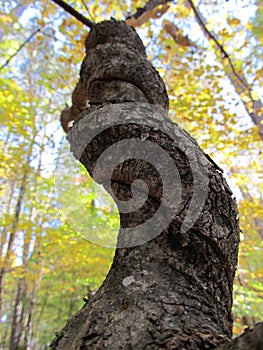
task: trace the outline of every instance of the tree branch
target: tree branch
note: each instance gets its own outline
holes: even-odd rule
[[[13,55],[10,56],[7,60],[0,68],[0,70],[1,70],[8,65],[11,60],[16,56],[29,41],[39,32],[40,32],[40,29],[39,28],[33,32],[20,46]]]
[[[250,90],[250,89],[245,81],[238,75],[228,54],[224,48],[222,44],[219,43],[219,42],[213,33],[212,33],[207,29],[206,24],[202,16],[198,10],[195,6],[192,0],[187,0],[195,15],[197,20],[201,27],[204,32],[209,39],[213,40],[217,47],[220,51],[222,55],[223,59],[227,59],[228,62],[231,69],[233,73],[236,77],[246,88]]]
[[[82,3],[89,15],[94,23],[95,23],[95,21],[94,17],[91,13],[89,9],[84,0],[81,0]]]
[[[173,1],[171,0],[149,0],[145,5],[143,8],[139,7],[136,10],[136,12],[128,17],[126,18],[135,17],[133,18],[137,19],[144,13],[152,10],[156,7],[160,5],[166,5],[167,3]]]
[[[90,20],[77,11],[72,7],[62,0],[51,0],[55,3],[61,7],[67,12],[69,13],[79,21],[84,24],[90,28],[94,27],[94,23]]]
[[[173,0],[150,0],[145,4],[144,8],[138,7],[135,13],[131,15],[130,15],[126,18],[126,22],[127,24],[135,27],[147,22],[150,18],[159,18],[167,11],[169,7],[167,4]],[[162,8],[159,10],[156,8],[162,4]]]
[[[221,345],[215,348],[215,350],[236,350],[247,349],[245,350],[261,349],[263,344],[262,339],[263,326],[263,322],[261,322],[256,324],[254,328],[247,328],[241,335],[229,342],[221,344]]]
[[[209,31],[206,25],[206,21],[203,17],[199,10],[194,4],[192,0],[185,0],[189,6],[193,11],[198,22],[207,38],[213,41],[216,45],[222,55],[222,60],[226,59],[230,72],[228,73],[228,77],[233,85],[243,104],[247,112],[255,125],[257,125],[261,139],[263,140],[263,116],[262,109],[263,105],[259,99],[254,99],[252,94],[253,92],[249,85],[243,76],[237,73],[230,57],[224,48],[222,44],[220,44],[215,34]],[[241,95],[242,93],[246,94],[250,101],[248,102],[243,100]],[[250,108],[249,103],[251,103],[253,107],[253,111],[251,111],[251,106]],[[234,76],[237,80],[236,82],[233,76]]]

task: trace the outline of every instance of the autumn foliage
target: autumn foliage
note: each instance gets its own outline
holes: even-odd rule
[[[98,236],[104,234],[106,225],[110,225],[117,231],[118,218],[112,204],[97,205],[92,182],[79,167],[72,173],[67,173],[67,160],[60,166],[61,186],[65,191],[58,192],[55,181],[58,155],[65,141],[59,120],[61,110],[71,103],[71,95],[79,76],[80,64],[84,56],[84,42],[89,29],[51,1],[8,1],[0,4],[1,36],[0,50],[1,84],[0,105],[2,131],[0,140],[1,186],[0,297],[1,316],[0,333],[0,349],[16,349],[18,345],[34,349],[45,349],[55,329],[59,329],[83,304],[83,297],[97,289],[102,282],[111,264],[113,249],[89,242],[74,226],[74,219],[80,212],[66,214],[59,196],[72,195],[67,189],[82,186],[78,193],[83,207],[94,220],[87,220],[85,230],[90,231],[96,227]],[[166,83],[170,101],[169,117],[192,135],[207,154],[221,166],[238,201],[242,233],[234,295],[234,334],[240,333],[245,326],[253,325],[262,318],[263,277],[262,255],[263,247],[263,177],[262,173],[263,111],[262,107],[263,75],[262,61],[263,47],[263,0],[231,1],[199,1],[199,7],[191,1],[166,2],[144,11],[143,18],[137,12],[147,2],[137,1],[78,1],[70,2],[81,13],[92,21],[98,22],[112,17],[129,21],[135,26],[147,49],[148,56]]]

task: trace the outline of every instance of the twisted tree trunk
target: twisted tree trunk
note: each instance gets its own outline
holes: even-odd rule
[[[68,137],[74,156],[82,162],[95,180],[103,185],[117,203],[120,213],[120,229],[115,257],[110,271],[100,289],[68,323],[51,344],[51,349],[210,349],[232,338],[232,289],[237,260],[239,233],[236,204],[220,170],[212,160],[203,153],[195,141],[184,131],[167,119],[168,99],[164,83],[146,57],[144,47],[136,32],[123,22],[109,21],[94,25],[86,41],[87,55],[82,65],[79,85],[91,106],[80,113],[78,120],[70,131]],[[78,105],[76,89],[73,95],[73,110],[80,111],[83,100]]]

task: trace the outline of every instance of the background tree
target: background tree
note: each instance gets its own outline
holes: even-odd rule
[[[69,234],[70,227],[64,226],[55,202],[52,175],[55,156],[50,158],[55,152],[53,135],[58,125],[59,114],[64,102],[70,102],[71,91],[77,80],[78,66],[84,54],[83,43],[87,33],[83,25],[50,2],[6,2],[1,5],[1,36],[2,78],[1,113],[4,132],[1,137],[2,149],[2,191],[4,199],[2,222],[2,259],[6,258],[6,251],[17,212],[19,195],[27,162],[26,155],[32,140],[32,135],[36,134],[27,182],[12,246],[10,265],[2,264],[6,267],[2,302],[1,347],[6,348],[9,341],[19,280],[25,276],[29,293],[34,290],[36,296],[31,313],[31,325],[33,330],[28,338],[27,312],[23,313],[20,343],[30,338],[30,348],[44,348],[56,323],[58,328],[65,322],[59,318],[72,314],[82,305],[81,296],[87,292],[87,285],[96,288],[103,279],[110,263],[112,251],[89,245],[73,231]],[[170,105],[170,116],[193,135],[205,151],[223,167],[231,183],[239,202],[241,226],[244,232],[239,258],[239,266],[235,288],[234,310],[235,320],[234,332],[239,333],[244,325],[252,325],[262,315],[262,276],[261,272],[262,244],[261,230],[262,212],[262,165],[261,144],[257,127],[252,124],[228,80],[216,54],[220,54],[215,48],[212,40],[207,41],[198,25],[191,9],[180,2],[173,2],[160,18],[157,12],[165,11],[161,6],[157,8],[139,30],[147,48],[148,55],[163,77],[169,89]],[[208,28],[217,34],[228,54],[237,70],[242,70],[252,90],[261,96],[262,79],[260,57],[262,52],[261,27],[262,2],[222,2],[211,3],[199,2],[203,17],[209,18]],[[84,6],[83,2],[77,2],[73,5],[82,13],[97,21],[113,16],[120,19],[136,13],[139,2],[123,3],[100,2]],[[165,28],[166,20],[176,25],[181,35],[186,36],[197,46],[179,46]],[[22,248],[28,224],[32,234],[27,269],[22,262]],[[42,158],[38,177],[31,176],[31,171],[37,172],[38,153]],[[30,303],[30,297],[23,297],[22,303],[25,310]],[[53,305],[60,305],[59,314],[54,316]],[[31,113],[36,118],[33,126],[28,119]],[[15,56],[16,51],[33,34],[31,38]],[[30,208],[33,204],[35,213],[30,219]],[[37,188],[35,200],[32,199],[33,188]],[[14,54],[8,65],[4,63]],[[59,135],[55,140],[55,148],[58,144]],[[78,304],[72,306],[72,299]]]

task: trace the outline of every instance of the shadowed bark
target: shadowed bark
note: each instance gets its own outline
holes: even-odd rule
[[[261,323],[257,323],[253,329],[249,328],[244,331],[238,338],[236,338],[230,342],[225,343],[216,348],[216,350],[259,350],[263,348],[263,322],[259,322]]]

